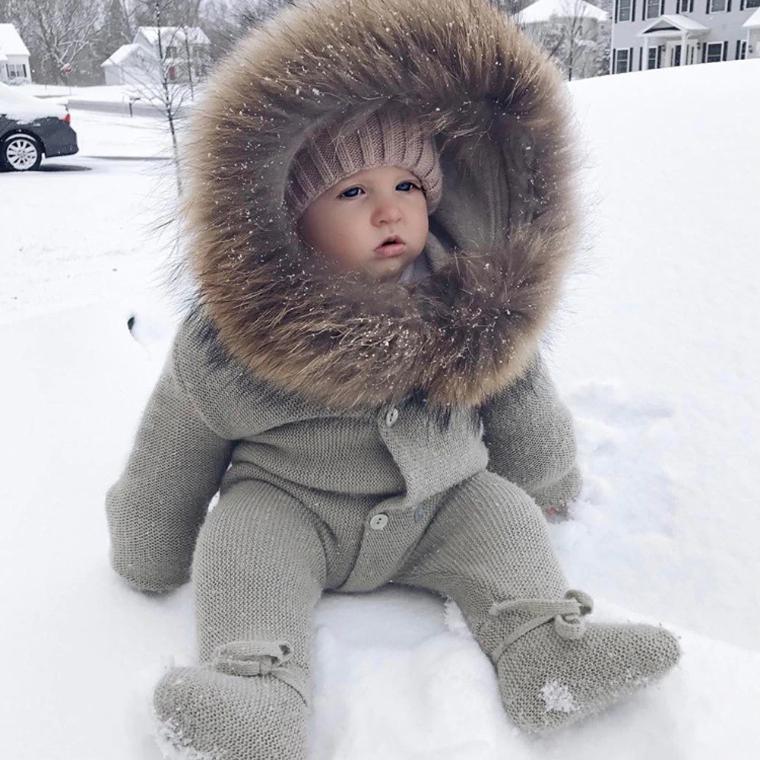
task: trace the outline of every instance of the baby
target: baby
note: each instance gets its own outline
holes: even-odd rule
[[[572,417],[556,391],[538,346],[575,239],[564,93],[557,71],[510,20],[483,0],[383,0],[317,0],[289,5],[261,31],[252,32],[214,74],[194,120],[195,157],[186,198],[197,289],[144,411],[126,467],[105,496],[113,567],[134,589],[164,593],[192,579],[198,639],[198,664],[167,669],[153,693],[158,738],[166,752],[213,760],[306,760],[314,609],[323,592],[367,592],[393,582],[427,590],[456,602],[477,644],[492,663],[508,718],[528,732],[545,733],[588,717],[668,672],[680,658],[678,640],[660,625],[591,622],[592,597],[569,586],[551,546],[545,514],[566,509],[581,489]]]

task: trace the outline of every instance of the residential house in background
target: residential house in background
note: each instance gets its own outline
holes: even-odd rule
[[[22,84],[31,83],[31,70],[29,64],[29,52],[13,24],[7,23],[0,23],[0,81],[10,84]]]
[[[129,43],[121,46],[104,61],[101,65],[104,75],[106,85],[136,84],[147,78],[153,79],[157,65],[157,59],[153,51],[147,51],[137,44]]]
[[[743,59],[760,56],[760,0],[614,0],[614,8],[610,64],[610,73],[622,73],[656,68]]]
[[[104,74],[106,84],[142,84],[153,85],[160,81],[159,32],[161,42],[160,49],[162,53],[168,81],[179,83],[188,82],[191,76],[195,82],[205,78],[209,68],[209,54],[210,42],[203,30],[198,27],[150,27],[142,26],[137,29],[132,43],[123,45],[101,64]]]
[[[609,19],[609,14],[600,8],[584,0],[537,0],[514,15],[515,20],[527,34],[554,56],[566,75],[571,67],[571,78],[576,79],[594,76],[598,73],[596,59],[600,36],[609,34],[606,24]]]

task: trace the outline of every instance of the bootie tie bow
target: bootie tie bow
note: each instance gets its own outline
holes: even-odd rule
[[[214,651],[211,663],[212,667],[221,672],[231,675],[244,676],[272,675],[286,682],[299,692],[307,705],[308,701],[308,684],[300,668],[284,665],[292,658],[292,647],[288,641],[236,640],[217,646]]]
[[[533,629],[553,619],[556,633],[563,639],[579,639],[585,631],[585,616],[593,610],[593,599],[581,590],[570,589],[564,594],[565,598],[557,600],[531,598],[494,602],[489,609],[489,615],[497,616],[505,612],[528,612],[535,616],[515,629],[491,654],[496,663],[504,650],[517,639]]]

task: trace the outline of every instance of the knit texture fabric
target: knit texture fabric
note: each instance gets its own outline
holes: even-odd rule
[[[163,592],[189,581],[192,555],[199,529],[205,518],[208,505],[229,462],[234,443],[215,434],[204,421],[188,398],[173,370],[173,358],[171,354],[166,358],[160,377],[147,401],[136,431],[131,452],[121,477],[112,484],[105,495],[106,517],[111,538],[110,561],[113,568],[133,587],[142,591]]]
[[[428,214],[432,214],[440,202],[443,187],[442,174],[437,150],[433,139],[413,117],[394,108],[384,107],[370,114],[355,130],[347,131],[342,123],[329,124],[311,137],[293,159],[286,194],[286,201],[295,219],[299,217],[310,203],[323,192],[343,178],[361,170],[386,165],[399,166],[413,172],[421,182],[428,206]]]
[[[592,605],[573,604],[566,594],[591,602],[589,595],[571,590],[553,552],[546,522],[538,506],[520,487],[489,471],[478,473],[451,490],[438,509],[430,527],[395,577],[394,582],[420,587],[455,600],[477,642],[496,667],[499,690],[507,714],[523,729],[532,733],[547,733],[597,713],[640,687],[663,676],[679,660],[680,648],[676,638],[663,627],[644,624],[600,624],[584,621]]]
[[[170,746],[201,752],[211,759],[304,758],[305,722],[309,707],[313,609],[324,587],[341,592],[370,591],[392,581],[428,588],[456,600],[481,648],[494,662],[506,711],[526,730],[546,730],[592,713],[663,672],[677,660],[677,644],[665,630],[638,626],[591,627],[575,642],[561,638],[555,616],[535,627],[534,607],[492,615],[493,605],[509,600],[540,600],[539,607],[566,604],[567,583],[553,552],[540,506],[525,489],[492,469],[507,465],[499,455],[491,462],[484,437],[497,453],[514,444],[506,439],[517,436],[526,448],[508,466],[511,479],[552,491],[552,481],[579,483],[567,474],[577,467],[571,424],[542,361],[537,358],[522,386],[506,392],[475,426],[467,410],[454,408],[448,429],[434,425],[425,406],[416,402],[342,414],[265,384],[233,362],[211,362],[213,350],[192,321],[182,323],[141,420],[127,464],[106,498],[113,568],[135,587],[154,592],[173,588],[191,577],[194,585],[199,665],[168,670],[153,692],[158,738]],[[218,487],[220,500],[207,515],[208,501]],[[531,628],[504,648],[504,642],[527,625]],[[546,705],[573,704],[573,710],[546,710]],[[543,440],[559,442],[546,450]]]
[[[551,625],[546,624],[514,642],[497,662],[497,676],[501,699],[507,713],[514,722],[529,733],[546,734],[598,713],[642,687],[661,679],[679,660],[681,652],[677,638],[664,627],[645,624],[621,624],[587,622],[582,636],[576,640],[560,638]]]
[[[541,352],[536,351],[525,373],[508,387],[494,396],[484,410],[484,421],[491,468],[507,479],[521,486],[544,508],[552,506],[565,510],[568,504],[580,492],[582,477],[576,462],[577,450],[573,419],[569,409],[557,392]]]
[[[193,760],[246,760],[257,759],[306,760],[308,743],[307,732],[308,708],[298,694],[286,682],[271,676],[242,676],[222,673],[210,666],[173,668],[160,679],[154,691],[154,735],[165,757]]]
[[[265,482],[240,483],[225,491],[201,528],[195,553],[193,579],[199,638],[199,667],[172,667],[156,685],[153,698],[158,737],[164,746],[210,753],[209,758],[282,758],[286,760],[305,760],[307,752],[306,722],[312,694],[310,664],[313,630],[313,610],[326,582],[325,557],[312,514],[279,489]]]

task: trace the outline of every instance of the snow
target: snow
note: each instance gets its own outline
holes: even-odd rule
[[[113,65],[121,65],[135,52],[141,49],[140,45],[132,43],[121,45],[109,58],[107,58],[100,66]]]
[[[152,92],[157,88],[136,84],[81,86],[29,84],[13,86],[14,90],[35,97],[41,101],[62,104],[68,104],[70,108],[89,113],[94,110],[109,112],[113,114],[129,115],[129,101],[133,100],[133,110],[135,114],[161,117],[163,105],[162,98],[158,92]],[[175,85],[175,103],[179,103],[179,94],[187,94],[182,99],[182,108],[187,109],[193,105],[186,86]],[[202,93],[204,83],[200,83],[194,87],[196,98]],[[122,122],[118,118],[115,123]]]
[[[139,26],[136,34],[141,34],[148,42],[158,45],[158,33],[160,28],[162,44],[175,44],[179,45],[183,44],[186,38],[191,44],[210,44],[210,40],[202,29],[198,27],[154,26]]]
[[[757,8],[745,21],[742,26],[746,28],[756,28],[760,27],[760,8]]]
[[[57,98],[72,97],[89,101],[97,101],[119,103],[124,101],[130,89],[128,85],[110,85],[76,86],[38,84],[34,83],[19,86],[18,89],[40,98]]]
[[[657,18],[654,22],[646,26],[642,31],[656,29],[659,25],[668,30],[674,26],[682,30],[697,31],[708,31],[710,28],[683,14],[663,14]]]
[[[0,54],[16,56],[29,56],[30,54],[14,25],[9,23],[0,23]]]
[[[545,704],[546,713],[552,711],[570,713],[578,710],[572,693],[567,685],[563,684],[556,679],[545,682],[541,690],[541,697]]]
[[[561,18],[591,18],[601,21],[606,21],[609,13],[584,0],[538,0],[527,6],[515,15],[519,23],[524,24],[539,23],[549,21],[552,17]]]
[[[751,125],[759,123],[760,59],[580,79],[570,85],[586,154],[581,186],[589,222],[559,311],[544,340],[553,375],[576,418],[584,488],[567,522],[549,524],[551,536],[572,588],[584,589],[594,600],[593,620],[661,623],[679,635],[684,655],[675,671],[602,714],[545,739],[526,737],[508,721],[500,704],[493,668],[474,642],[456,605],[424,592],[391,585],[368,594],[325,594],[316,609],[311,760],[530,760],[558,758],[565,760],[713,760],[718,756],[749,760],[760,738],[760,631],[757,470],[760,453],[760,356],[757,349],[760,148]],[[165,668],[195,662],[192,586],[188,584],[166,597],[149,597],[130,590],[109,568],[103,495],[123,467],[138,421],[172,338],[176,315],[161,287],[172,235],[153,231],[158,222],[172,215],[174,189],[168,139],[155,120],[73,110],[71,122],[80,135],[80,154],[43,163],[44,172],[2,175],[9,213],[0,228],[0,343],[3,349],[3,529],[0,533],[0,645],[6,654],[0,700],[4,754],[17,760],[159,760],[149,703],[153,686]],[[135,341],[125,326],[135,313]],[[549,688],[549,702],[562,695]]]
[[[19,87],[12,87],[0,81],[0,113],[9,119],[20,121],[33,121],[38,118],[51,117],[57,117],[61,118],[65,115],[66,111],[62,105],[46,102],[32,96],[25,92]]]

